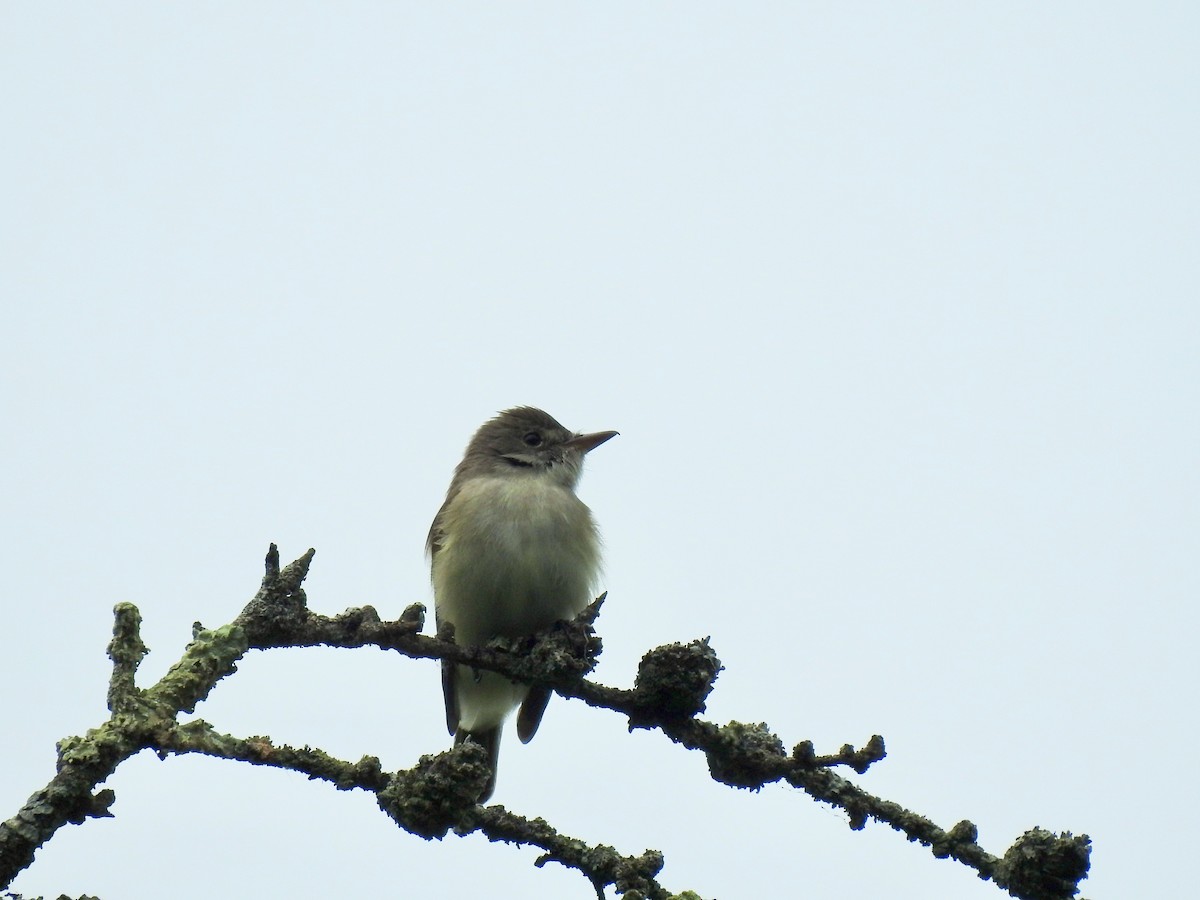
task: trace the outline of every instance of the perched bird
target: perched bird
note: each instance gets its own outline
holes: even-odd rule
[[[614,430],[577,435],[539,408],[519,407],[502,412],[482,425],[474,435],[454,473],[445,501],[434,519],[427,541],[438,625],[452,623],[456,644],[480,646],[497,637],[522,638],[579,613],[594,597],[600,562],[600,542],[591,511],[575,494],[586,453],[618,434]],[[468,740],[483,746],[489,754],[491,777],[479,802],[487,801],[494,788],[503,720],[518,706],[517,733],[523,743],[534,736],[550,697],[550,689],[514,683],[501,675],[443,661],[442,678],[447,724],[456,745]]]

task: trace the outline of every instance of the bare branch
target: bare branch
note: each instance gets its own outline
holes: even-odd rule
[[[554,861],[583,872],[602,898],[606,885],[632,897],[666,900],[671,896],[655,879],[664,862],[657,850],[633,857],[561,835],[541,819],[525,819],[498,805],[480,807],[474,802],[489,774],[482,749],[469,742],[443,753],[423,757],[413,769],[385,774],[374,756],[349,764],[317,749],[277,746],[267,737],[238,738],[220,733],[202,719],[179,724],[179,712],[192,712],[249,649],[321,646],[393,650],[414,658],[445,659],[506,675],[624,715],[630,729],[656,729],[684,747],[705,753],[713,780],[752,791],[781,780],[847,812],[851,829],[859,830],[872,818],[931,848],[934,856],[954,858],[1023,900],[1070,900],[1088,871],[1090,843],[1088,836],[1058,835],[1036,828],[1027,832],[999,859],[978,845],[976,827],[966,820],[947,830],[897,804],[872,795],[830,770],[842,765],[862,774],[886,756],[883,738],[874,734],[860,750],[846,743],[835,754],[817,755],[811,741],[798,742],[791,750],[764,724],[729,723],[723,727],[699,718],[722,667],[707,639],[655,648],[643,657],[633,689],[616,689],[585,680],[603,648],[592,627],[605,598],[599,598],[572,622],[562,622],[534,637],[476,648],[455,645],[450,634],[422,636],[425,608],[413,604],[396,621],[383,621],[370,605],[329,617],[310,612],[302,585],[315,553],[311,550],[281,569],[277,547],[270,545],[260,589],[232,623],[210,632],[198,624],[181,659],[152,688],[137,689],[135,674],[147,651],[140,638],[140,614],[131,604],[118,604],[109,654],[114,664],[107,697],[112,718],[84,736],[61,740],[57,776],[0,828],[0,887],[33,861],[35,851],[62,825],[109,814],[113,791],[96,789],[123,760],[149,747],[161,755],[195,753],[290,769],[340,788],[375,792],[382,809],[405,829],[427,839],[479,831],[491,840],[533,845],[545,851],[536,864]]]

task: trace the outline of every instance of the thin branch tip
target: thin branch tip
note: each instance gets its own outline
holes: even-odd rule
[[[139,695],[135,680],[137,669],[149,651],[140,636],[141,614],[133,603],[121,602],[114,607],[113,635],[107,647],[107,654],[112,663],[112,667],[107,694],[107,706],[111,712],[129,708]]]
[[[271,543],[265,558],[265,574],[267,578],[272,578],[278,576],[280,568],[280,560],[278,547],[275,543]]]
[[[316,552],[314,548],[309,548],[304,554],[286,566],[280,573],[280,577],[293,587],[297,587],[303,582],[307,575]]]
[[[405,608],[400,617],[400,622],[415,626],[416,633],[423,631],[427,612],[425,605],[421,603],[414,603]],[[379,617],[376,613],[376,621]]]

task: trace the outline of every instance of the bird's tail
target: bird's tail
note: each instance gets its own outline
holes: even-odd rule
[[[455,746],[469,741],[483,747],[486,751],[488,756],[489,776],[486,786],[477,801],[482,804],[489,800],[495,790],[502,725],[490,729],[479,731],[469,732],[460,728],[456,731],[454,741]]]

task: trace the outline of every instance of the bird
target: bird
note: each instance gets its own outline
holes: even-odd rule
[[[477,429],[453,475],[446,498],[434,519],[427,538],[437,626],[452,625],[455,644],[481,647],[494,638],[520,639],[578,614],[593,600],[600,572],[600,538],[591,510],[575,494],[586,454],[618,434],[615,430],[575,434],[543,410],[523,405],[499,413]],[[550,698],[550,688],[515,683],[498,674],[442,660],[442,680],[447,726],[456,746],[467,741],[481,745],[487,753],[491,776],[477,802],[487,802],[494,790],[501,733],[506,719],[517,708],[517,735],[526,744],[535,735]]]

